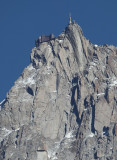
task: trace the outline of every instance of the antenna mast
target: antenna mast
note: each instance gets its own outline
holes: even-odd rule
[[[72,23],[71,18],[71,13],[69,13],[69,24],[71,24]]]

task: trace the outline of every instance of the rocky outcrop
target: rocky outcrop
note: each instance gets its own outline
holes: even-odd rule
[[[7,95],[6,100],[1,103],[0,120],[0,160],[56,160],[54,159],[63,160],[92,160],[96,159],[103,160],[117,159],[117,115],[117,69],[116,71],[117,63],[117,47],[107,45],[101,46],[94,45],[84,37],[81,28],[75,23],[71,23],[66,28],[64,32],[56,38],[47,42],[40,43],[40,45],[32,49],[31,58],[31,63],[23,72]]]

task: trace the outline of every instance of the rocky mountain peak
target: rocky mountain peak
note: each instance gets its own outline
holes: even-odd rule
[[[113,159],[117,159],[116,151],[117,149],[117,116],[116,118],[117,110],[117,73],[116,69],[117,65],[117,47],[105,45],[102,46],[94,45],[84,37],[81,28],[74,22],[69,24],[59,36],[55,38],[53,35],[40,37],[36,42],[36,47],[33,48],[30,57],[31,61],[30,65],[25,68],[23,72],[9,92],[8,92],[6,100],[0,103],[1,108],[0,115],[0,160],[7,160],[54,160],[56,159],[61,160],[78,160]]]

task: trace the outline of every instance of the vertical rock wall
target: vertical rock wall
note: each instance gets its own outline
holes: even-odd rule
[[[50,41],[41,43],[39,46],[32,49],[31,58],[31,63],[23,72],[9,92],[5,101],[0,104],[2,108],[0,112],[0,160],[33,160],[31,159],[40,160],[56,160],[54,159],[63,160],[92,160],[97,159],[104,160],[117,159],[116,149],[117,150],[117,105],[117,48],[113,46],[99,46],[91,44],[83,35],[81,28],[76,23],[72,23],[66,28],[64,32],[55,39]]]

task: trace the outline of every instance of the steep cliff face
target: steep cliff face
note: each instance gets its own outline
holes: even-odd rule
[[[31,63],[23,72],[9,92],[5,101],[0,104],[2,108],[0,112],[0,160],[56,160],[54,159],[63,160],[92,160],[96,159],[103,160],[117,159],[117,82],[117,47],[105,45],[103,46],[92,45],[83,35],[81,28],[76,23],[72,23],[66,28],[64,32],[55,39],[40,44],[39,47],[32,48],[31,59]]]

